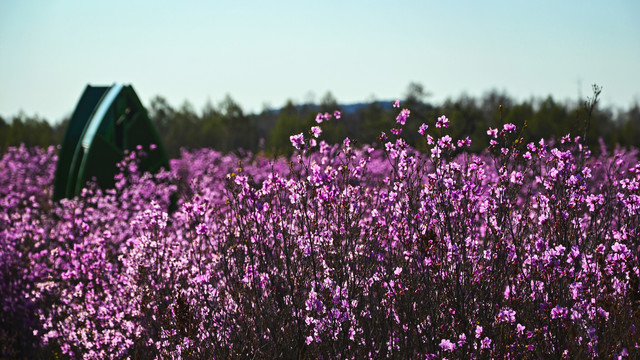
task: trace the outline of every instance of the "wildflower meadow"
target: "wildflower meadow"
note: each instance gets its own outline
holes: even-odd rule
[[[224,154],[208,149],[185,151],[171,162],[171,169],[152,174],[139,172],[137,162],[153,149],[139,148],[121,161],[114,189],[101,189],[89,183],[80,196],[55,202],[51,198],[57,155],[56,149],[13,147],[0,160],[0,358],[119,359],[203,359],[252,358],[332,359],[392,358],[407,359],[614,359],[638,357],[640,349],[640,168],[637,149],[590,149],[580,136],[568,135],[554,139],[526,139],[526,127],[507,123],[486,130],[491,145],[479,154],[468,151],[470,139],[452,139],[446,114],[418,127],[427,151],[418,151],[403,141],[403,126],[411,120],[411,112],[396,101],[396,126],[370,146],[348,138],[338,145],[322,141],[324,123],[340,121],[340,112],[318,114],[315,127],[289,138],[296,151],[292,157],[268,158],[259,154]]]

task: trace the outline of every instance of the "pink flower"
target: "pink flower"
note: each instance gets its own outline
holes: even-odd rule
[[[556,305],[551,311],[551,315],[552,319],[560,318],[564,318],[567,316],[568,312],[569,311],[565,308],[558,305]]]
[[[443,148],[453,148],[452,139],[449,135],[446,135],[439,139],[438,140],[438,145]]]
[[[398,108],[400,107],[400,103],[399,99],[396,99],[394,103],[393,102],[393,106],[394,108]]]
[[[406,109],[402,109],[400,113],[396,118],[396,121],[402,125],[405,125],[406,121],[410,114],[410,110]]]
[[[466,336],[463,332],[463,334],[460,334],[458,343],[456,344],[460,347],[464,346],[464,345],[466,342]]]
[[[207,233],[208,229],[207,225],[205,223],[201,223],[196,226],[196,233],[200,235],[204,235]]]
[[[310,131],[313,137],[318,138],[321,134],[322,133],[322,129],[318,126],[313,126]]]
[[[428,135],[426,136],[427,142],[429,145],[433,145],[434,144],[434,140],[432,136]]]
[[[387,152],[391,151],[394,147],[393,143],[392,142],[388,142],[385,144],[385,148]]]
[[[443,128],[441,127],[448,128],[449,120],[445,115],[442,116],[438,118],[435,126],[438,128]]]
[[[459,148],[460,147],[465,146],[469,147],[471,144],[471,139],[467,136],[466,138],[462,140],[458,140],[457,144]]]
[[[510,182],[513,183],[521,185],[523,184],[524,177],[521,171],[513,171],[510,176]]]
[[[496,320],[500,323],[501,322],[508,322],[512,324],[516,321],[515,320],[516,312],[512,309],[507,307],[507,308],[502,309],[499,313]]]
[[[397,276],[399,276],[402,272],[403,268],[402,270],[402,267],[397,267],[394,271],[394,275]]]
[[[295,135],[291,135],[290,138],[291,143],[295,148],[299,150],[304,144],[304,137],[302,133]]]
[[[334,112],[334,116],[336,119],[340,119],[341,117],[341,112],[339,110],[335,110]]]
[[[428,125],[427,125],[423,123],[420,127],[418,131],[420,134],[424,136],[425,135],[428,128]]]
[[[481,348],[484,349],[489,349],[491,346],[492,341],[491,340],[489,337],[485,337],[481,342]]]
[[[516,131],[516,126],[514,124],[508,123],[503,125],[503,132],[507,133],[511,133]]]
[[[482,334],[483,330],[483,327],[479,325],[476,326],[475,334],[476,338],[480,338]]]
[[[454,343],[447,339],[442,339],[439,345],[440,347],[441,348],[446,351],[451,351],[455,350],[456,346]]]

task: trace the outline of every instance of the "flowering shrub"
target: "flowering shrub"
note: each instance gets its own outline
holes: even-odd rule
[[[555,145],[543,141],[526,144],[513,123],[487,131],[492,146],[482,155],[466,153],[470,139],[454,139],[446,132],[450,121],[444,116],[418,128],[429,151],[423,154],[408,147],[401,136],[402,125],[411,120],[409,109],[401,109],[391,139],[381,133],[382,147],[356,146],[352,138],[332,147],[322,141],[321,122],[339,120],[340,114],[318,114],[316,126],[289,139],[298,152],[290,159],[268,160],[259,156],[238,157],[204,149],[185,153],[172,163],[172,172],[140,175],[135,164],[143,149],[124,158],[113,190],[102,190],[89,186],[80,197],[53,204],[50,197],[56,150],[13,148],[0,161],[0,303],[0,357],[25,355],[92,359],[115,358],[385,358],[585,358],[633,356],[640,349],[639,254],[640,167],[634,150],[593,157],[577,138],[566,136]]]

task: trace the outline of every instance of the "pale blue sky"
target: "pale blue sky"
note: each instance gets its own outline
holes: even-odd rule
[[[0,115],[8,119],[22,110],[56,121],[71,113],[86,84],[131,83],[146,106],[154,95],[162,95],[176,108],[187,99],[199,111],[209,99],[215,104],[229,93],[247,112],[260,111],[265,103],[275,108],[283,105],[288,98],[300,102],[331,92],[342,103],[402,97],[411,81],[423,84],[436,102],[465,93],[477,97],[494,88],[520,100],[551,95],[559,101],[576,100],[580,91],[586,98],[593,82],[603,85],[602,102],[622,108],[640,100],[640,0],[615,1],[371,1],[360,0],[326,1],[118,1],[0,0]]]

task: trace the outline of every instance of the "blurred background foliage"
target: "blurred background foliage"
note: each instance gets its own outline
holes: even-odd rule
[[[216,105],[208,102],[199,113],[188,101],[176,108],[172,106],[161,96],[154,97],[146,108],[161,137],[169,156],[174,159],[179,156],[181,148],[191,149],[207,147],[223,152],[260,153],[270,156],[290,154],[293,150],[289,140],[290,135],[308,131],[314,125],[316,114],[341,110],[343,118],[322,123],[323,134],[321,138],[330,143],[338,143],[348,136],[359,144],[371,144],[377,142],[382,131],[389,133],[389,129],[396,126],[395,118],[399,110],[392,108],[392,101],[373,100],[357,104],[339,104],[331,93],[326,93],[318,103],[296,104],[289,100],[281,109],[265,109],[260,113],[248,114],[228,95]],[[469,136],[472,140],[471,151],[480,152],[489,144],[486,130],[490,127],[501,127],[503,123],[514,123],[521,129],[527,123],[522,135],[526,141],[557,138],[566,134],[583,135],[589,114],[584,102],[561,103],[550,97],[517,102],[508,95],[497,91],[490,91],[480,98],[473,98],[465,95],[436,104],[429,102],[429,95],[420,84],[411,83],[400,107],[411,109],[411,115],[405,126],[402,136],[414,147],[424,150],[426,145],[417,130],[423,122],[429,125],[432,132],[436,130],[433,125],[438,116],[445,115],[450,119],[450,128],[446,130],[455,140]],[[587,138],[587,144],[595,145],[600,137],[610,148],[616,145],[640,148],[640,105],[636,103],[627,109],[614,109],[598,106],[592,111]],[[22,112],[11,118],[0,118],[0,150],[3,154],[10,145],[44,146],[61,144],[69,119],[53,124],[42,118],[29,116]]]

